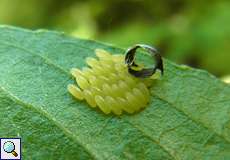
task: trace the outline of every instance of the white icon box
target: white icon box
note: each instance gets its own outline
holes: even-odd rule
[[[21,160],[21,139],[19,138],[0,138],[0,143],[1,149],[0,160]]]

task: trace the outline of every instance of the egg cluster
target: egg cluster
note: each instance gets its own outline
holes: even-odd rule
[[[147,78],[143,79],[134,77],[128,73],[126,65],[124,63],[124,55],[116,54],[118,55],[113,55],[104,50],[100,49],[96,49],[96,53],[97,59],[89,57],[85,59],[89,67],[85,67],[80,70],[76,68],[71,69],[71,74],[75,77],[78,86],[71,84],[68,85],[68,90],[73,96],[79,100],[86,100],[89,105],[94,108],[97,107],[106,114],[113,113],[117,115],[121,115],[123,111],[131,114],[140,110],[141,109],[146,107],[148,103],[150,98],[150,94],[148,88],[151,84],[152,80],[151,78]]]

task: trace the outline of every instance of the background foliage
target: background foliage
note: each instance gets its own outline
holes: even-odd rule
[[[0,0],[0,23],[14,25],[34,29],[43,28],[63,31],[74,36],[99,40],[119,45],[123,47],[127,47],[135,43],[147,43],[155,46],[160,49],[161,53],[166,57],[178,63],[184,63],[196,67],[202,68],[207,70],[218,76],[222,76],[230,73],[230,56],[229,52],[230,48],[230,2],[226,0],[205,0],[201,1],[183,0],[144,0],[79,0],[70,0],[66,1],[56,0]]]

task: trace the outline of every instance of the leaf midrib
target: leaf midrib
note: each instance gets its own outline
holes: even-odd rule
[[[38,113],[42,116],[46,118],[52,123],[60,129],[63,133],[65,135],[69,138],[73,140],[85,149],[85,151],[90,154],[92,158],[100,160],[99,159],[101,158],[97,158],[97,156],[92,153],[84,144],[80,142],[74,134],[69,130],[61,125],[56,119],[52,118],[52,116],[41,107],[36,106],[36,107],[33,105],[23,101],[24,100],[21,100],[16,96],[10,92],[5,89],[4,87],[0,86],[0,90],[2,90],[8,97],[9,98],[14,102],[19,105],[23,107],[28,108]],[[141,132],[143,136],[147,138],[157,145],[164,151],[170,155],[173,159],[177,160],[177,158],[169,151],[157,141],[155,140],[143,131],[138,127],[130,122],[126,120],[124,120],[136,129]]]
[[[38,113],[42,116],[46,118],[58,128],[70,139],[71,139],[77,143],[84,148],[87,153],[93,157],[91,158],[98,159],[95,155],[89,151],[89,149],[83,144],[77,140],[77,139],[71,131],[64,127],[56,120],[47,112],[43,108],[39,106],[40,107],[35,107],[35,106],[26,102],[25,102],[10,92],[5,89],[4,87],[0,86],[0,90],[4,93],[14,102],[19,105],[23,107],[28,108],[32,110],[37,113]]]

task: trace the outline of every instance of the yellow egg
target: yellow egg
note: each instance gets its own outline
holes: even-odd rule
[[[103,84],[102,88],[102,92],[103,91],[105,95],[107,95],[111,96],[112,95],[112,91],[110,86],[106,83],[107,84]]]
[[[133,92],[134,97],[139,97],[140,102],[142,102],[142,105],[139,107],[143,107],[146,106],[147,100],[143,93],[138,89],[136,88],[134,88],[132,94]]]
[[[125,55],[118,54],[117,55],[113,55],[113,61],[117,63],[122,63],[123,62],[125,57],[123,56]]]
[[[77,76],[76,78],[76,82],[77,82],[81,89],[86,89],[90,86],[87,80],[82,76]]]
[[[91,94],[93,93],[88,90],[84,90],[83,94],[84,92],[84,97],[90,106],[94,108],[95,106],[96,108],[96,104],[94,96],[95,95]]]
[[[97,103],[99,108],[106,114],[109,114],[111,111],[110,107],[106,104],[104,98],[100,97],[102,96],[97,95],[95,98],[96,103]]]
[[[140,106],[139,105],[138,99],[137,98],[133,96],[134,95],[129,92],[126,93],[126,98],[127,102],[131,105],[131,109],[132,107],[134,111],[137,111],[138,110]]]
[[[97,49],[95,50],[96,56],[100,59],[111,59],[112,57],[112,55],[106,51],[102,49]]]
[[[89,77],[95,75],[92,69],[91,69],[87,67],[83,67],[82,72],[81,72],[84,77],[88,79]]]
[[[123,112],[122,111],[119,105],[115,100],[115,99],[109,96],[106,96],[105,101],[106,104],[110,106],[111,109],[114,114],[119,115]]]
[[[99,65],[99,61],[94,58],[89,57],[87,58],[86,59],[86,63],[91,67],[98,66]]]
[[[117,102],[124,111],[127,111],[125,112],[132,114],[130,113],[134,113],[134,109],[133,109],[131,104],[129,104],[127,100],[123,98],[119,97],[117,98]]]
[[[71,71],[72,77],[73,75],[76,79],[77,76],[83,76],[83,75],[82,71],[76,68],[72,68]]]
[[[93,86],[90,88],[90,89],[93,95],[95,96],[100,95],[100,96],[104,94],[103,93],[102,90]]]
[[[119,80],[118,83],[119,88],[123,91],[125,91],[129,90],[129,88],[127,84],[126,85],[125,81]]]
[[[82,91],[77,87],[75,85],[69,84],[68,87],[68,91],[76,98],[80,100],[83,100],[84,98]]]
[[[76,79],[77,84],[80,88],[72,84],[68,85],[68,90],[76,99],[81,100],[85,99],[88,104],[92,107],[98,107],[103,113],[108,114],[112,113],[116,115],[121,115],[123,111],[131,114],[135,112],[139,111],[143,108],[147,107],[150,97],[150,93],[148,87],[152,86],[153,80],[157,77],[143,78],[139,78],[135,77],[128,73],[127,67],[124,63],[124,55],[112,55],[106,51],[101,49],[96,49],[96,55],[99,59],[89,57],[85,59],[89,67],[83,67],[82,71],[76,68],[71,69],[71,73]]]

